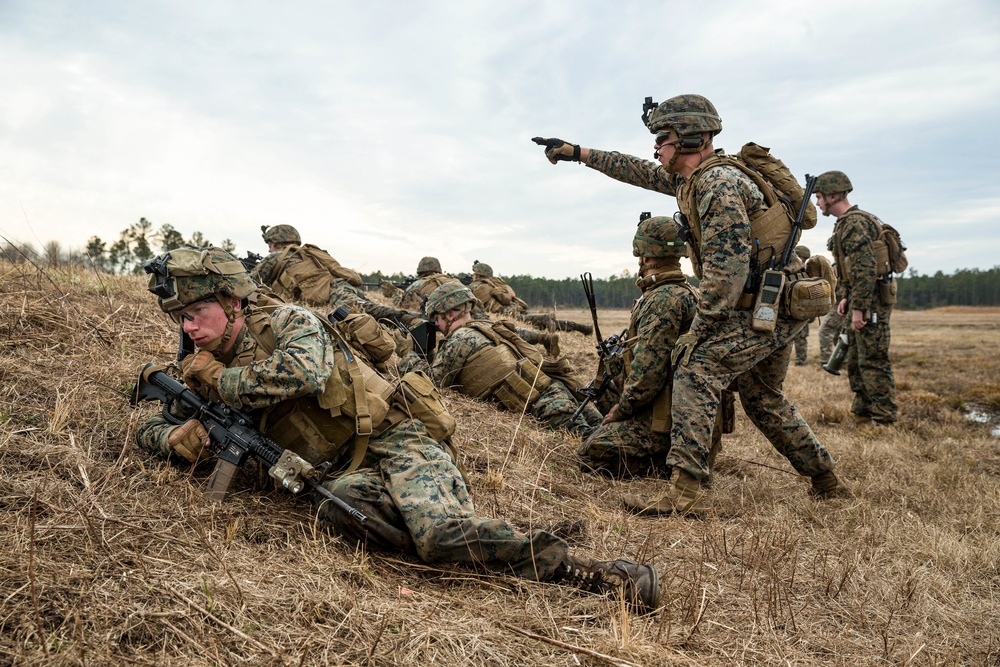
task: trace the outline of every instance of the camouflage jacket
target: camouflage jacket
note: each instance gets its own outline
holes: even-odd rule
[[[719,164],[702,172],[693,184],[698,211],[682,211],[690,218],[697,215],[701,222],[701,242],[699,250],[702,274],[698,307],[691,329],[700,341],[709,338],[713,330],[731,316],[748,277],[753,248],[750,237],[750,216],[765,207],[764,198],[758,187],[737,168]],[[588,166],[622,182],[673,196],[677,195],[685,180],[681,175],[669,173],[658,163],[619,153],[591,149]]]
[[[252,411],[273,406],[284,401],[321,394],[334,367],[334,351],[329,335],[313,313],[302,307],[288,305],[277,308],[270,316],[270,323],[275,336],[276,349],[269,357],[241,366],[234,366],[240,354],[253,350],[257,345],[245,325],[241,330],[231,351],[218,359],[228,366],[223,370],[218,382],[218,394],[207,398],[218,400],[238,409]],[[171,452],[166,442],[170,425],[160,412],[138,428],[137,439],[139,446],[145,450],[164,456]]]
[[[879,231],[873,221],[867,216],[860,213],[857,206],[853,206],[838,218],[834,226],[833,247],[838,274],[837,295],[840,299],[848,299],[848,309],[866,311],[879,310],[881,303],[876,297],[877,287],[875,252],[871,243],[878,239]]]
[[[436,344],[433,361],[430,365],[415,353],[409,353],[399,363],[400,374],[413,370],[422,370],[428,373],[438,387],[449,388],[456,384],[457,377],[472,355],[479,350],[494,345],[486,336],[470,327],[461,326]]]
[[[631,353],[631,362],[626,373],[619,402],[619,414],[629,415],[647,406],[651,406],[661,389],[672,382],[671,352],[678,337],[689,328],[697,307],[697,296],[691,288],[677,283],[661,283],[643,293],[633,307],[628,331]]]
[[[402,294],[397,305],[402,309],[417,312],[423,312],[424,297],[428,296],[434,289],[442,284],[460,282],[458,278],[441,273],[434,273],[418,277],[415,281],[408,286]]]

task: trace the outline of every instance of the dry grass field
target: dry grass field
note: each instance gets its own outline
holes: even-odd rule
[[[89,272],[0,265],[0,604],[0,665],[496,665],[1000,665],[1000,439],[961,414],[967,404],[1000,411],[1000,309],[948,309],[893,314],[893,349],[901,408],[900,423],[880,431],[851,424],[847,380],[821,371],[814,325],[810,366],[790,368],[786,391],[839,462],[839,471],[857,493],[851,502],[819,503],[806,496],[807,485],[741,415],[719,459],[713,514],[706,521],[634,518],[619,507],[623,492],[654,492],[664,484],[654,479],[622,483],[581,473],[574,464],[575,437],[540,430],[531,422],[447,392],[478,510],[526,528],[555,529],[581,551],[606,559],[620,555],[654,562],[662,572],[662,607],[646,617],[626,614],[619,599],[448,566],[434,566],[350,546],[314,523],[309,503],[266,488],[251,471],[226,504],[211,504],[199,492],[208,468],[184,469],[146,458],[133,445],[135,429],[155,408],[131,409],[125,396],[144,362],[171,360],[177,333],[156,308],[142,278],[102,276]],[[564,346],[572,360],[589,373],[594,360],[593,341],[568,333]],[[605,336],[624,328],[627,311],[601,313]],[[559,315],[585,321],[590,314],[571,310]]]

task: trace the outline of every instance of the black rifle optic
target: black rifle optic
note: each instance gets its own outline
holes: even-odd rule
[[[286,450],[256,430],[251,416],[224,404],[207,401],[162,370],[163,367],[150,363],[142,369],[130,402],[133,407],[142,401],[157,400],[164,404],[163,415],[168,422],[177,425],[187,420],[172,415],[171,407],[176,406],[202,423],[209,435],[212,445],[209,450],[218,461],[206,489],[206,496],[217,502],[223,501],[236,471],[251,455],[268,466],[268,475],[295,495],[308,488],[319,494],[359,522],[364,523],[368,518],[322,486],[330,464],[314,466],[290,450]]]
[[[591,311],[594,327],[594,332],[598,343],[597,348],[599,359],[598,368],[594,378],[587,386],[579,391],[585,396],[572,416],[574,420],[580,415],[588,404],[599,400],[608,389],[615,386],[615,374],[611,368],[624,352],[627,332],[625,331],[605,339],[601,336],[591,273],[587,272],[581,275],[584,291]]]

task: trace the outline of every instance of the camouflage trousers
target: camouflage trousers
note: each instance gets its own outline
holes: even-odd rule
[[[601,423],[603,417],[593,405],[589,404],[574,421],[572,416],[579,406],[579,402],[566,386],[557,380],[552,380],[550,387],[528,408],[528,413],[547,424],[552,429],[564,428],[578,434],[585,436]]]
[[[337,534],[366,544],[370,548],[411,553],[428,563],[440,562],[463,563],[495,572],[504,572],[539,581],[550,580],[568,553],[566,541],[539,529],[524,534],[502,520],[477,516],[469,493],[461,474],[444,448],[428,434],[421,421],[405,420],[370,441],[361,470],[323,484],[328,490],[367,516],[367,521],[362,525],[314,493],[320,519],[332,525]]]
[[[898,410],[893,370],[889,357],[890,335],[890,317],[891,309],[885,309],[884,313],[879,313],[878,323],[868,323],[858,332],[848,329],[847,333],[849,344],[847,360],[847,368],[850,387],[855,394],[851,410],[853,414],[863,417],[870,417],[878,423],[892,423],[896,421]]]
[[[809,324],[807,323],[793,340],[795,355],[795,361],[796,365],[806,365],[808,356],[808,346]]]
[[[734,381],[745,413],[770,442],[800,474],[811,477],[833,469],[834,461],[797,410],[783,395],[783,386],[792,350],[789,344],[804,323],[780,319],[773,335],[752,331],[750,312],[738,311],[716,329],[713,336],[696,347],[687,363],[677,368],[673,379],[671,449],[665,460],[669,466],[682,468],[702,481],[709,476],[708,459],[721,393]]]
[[[582,468],[589,471],[604,473],[617,477],[642,476],[646,477],[669,476],[670,468],[664,463],[671,444],[670,433],[654,433],[652,429],[652,407],[641,410],[624,420],[601,425],[582,443],[577,452]],[[713,467],[715,458],[721,450],[722,438],[721,415],[712,434],[712,443],[707,464],[710,471]]]
[[[820,356],[821,362],[826,363],[829,359],[836,344],[837,339],[844,325],[845,317],[838,314],[836,305],[823,318],[819,331]]]

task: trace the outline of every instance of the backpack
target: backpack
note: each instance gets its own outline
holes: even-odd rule
[[[905,252],[907,248],[902,241],[898,231],[891,226],[881,221],[877,216],[861,209],[855,211],[875,223],[878,230],[878,237],[872,244],[876,260],[876,276],[881,279],[893,273],[902,274],[908,266],[908,262]]]
[[[791,233],[796,218],[804,200],[804,190],[784,163],[769,152],[769,148],[751,142],[744,145],[736,155],[726,155],[720,152],[708,157],[696,170],[696,174],[720,164],[736,167],[755,183],[761,192],[767,207],[751,219],[751,234],[756,249],[754,259],[761,265],[772,263],[780,258]],[[678,201],[685,200],[681,205],[682,210],[697,211],[694,195],[696,176],[692,175],[681,188],[677,195]],[[700,244],[701,222],[691,221],[691,229],[695,242],[692,246],[693,254],[692,262],[696,276],[700,278],[701,268],[696,245]],[[807,203],[800,229],[812,229],[817,223],[815,208]],[[795,242],[799,239],[797,231]]]

